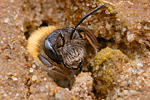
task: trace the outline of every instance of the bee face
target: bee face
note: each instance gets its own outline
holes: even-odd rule
[[[69,39],[72,30],[74,29],[72,28],[63,28],[65,29],[60,29],[56,30],[46,37],[45,42],[45,52],[49,57],[50,58],[54,60],[52,61],[56,61],[55,62],[60,64],[61,63],[66,67],[70,69],[76,69],[80,68],[80,66],[83,60],[85,52],[84,43],[84,41],[81,36],[76,30],[74,35],[72,39],[70,41],[70,37]]]
[[[80,68],[81,65],[84,57],[85,55],[86,50],[85,52],[84,41],[81,39],[74,39],[72,40],[63,47],[62,52],[62,56],[64,64],[66,67],[72,69],[76,69]]]
[[[96,40],[92,34],[87,30],[82,28],[77,28],[77,27],[83,20],[94,12],[101,8],[101,7],[105,5],[100,5],[100,6],[96,8],[89,13],[80,20],[74,28],[67,28],[57,29],[57,28],[53,26],[43,27],[34,32],[29,38],[28,43],[27,49],[30,54],[37,60],[41,63],[49,68],[49,75],[56,81],[59,86],[66,87],[70,87],[72,84],[74,80],[74,75],[78,75],[77,74],[81,68],[81,65],[84,59],[84,57],[86,53],[86,49],[84,43],[83,35],[80,34],[84,34],[87,39],[96,51]],[[53,66],[52,62],[55,62],[56,65]]]

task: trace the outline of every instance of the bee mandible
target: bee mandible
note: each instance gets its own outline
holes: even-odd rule
[[[32,33],[28,40],[27,50],[34,58],[37,65],[42,69],[48,72],[48,75],[53,78],[53,79],[57,84],[58,85],[62,87],[71,87],[74,81],[74,77],[80,72],[82,67],[81,68],[86,52],[86,50],[84,42],[83,35],[81,34],[84,34],[87,39],[96,52],[97,52],[97,41],[95,37],[87,30],[83,28],[78,27],[85,19],[93,13],[100,9],[105,4],[102,4],[87,14],[76,24],[74,28],[70,27],[58,29],[54,26],[52,26],[42,27]]]

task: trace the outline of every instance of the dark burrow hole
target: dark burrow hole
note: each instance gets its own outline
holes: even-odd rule
[[[42,25],[41,23],[40,27],[47,26],[48,26],[48,22],[46,21],[42,21]]]
[[[29,37],[30,36],[28,31],[27,30],[24,34],[25,38],[28,39]]]
[[[32,22],[28,22],[24,25],[26,26],[26,30],[24,34],[25,38],[28,39],[33,31],[37,29],[37,27],[32,24],[30,23]],[[46,21],[42,21],[42,24],[38,27],[48,26],[48,22]]]

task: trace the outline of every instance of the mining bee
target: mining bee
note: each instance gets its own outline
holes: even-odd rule
[[[34,58],[37,65],[41,67],[41,69],[42,69],[48,72],[48,75],[53,78],[53,79],[57,84],[58,85],[62,87],[71,87],[72,83],[73,85],[75,75],[76,75],[80,72],[82,67],[81,66],[83,62],[85,56],[86,50],[84,42],[85,39],[82,34],[84,34],[84,35],[96,52],[97,52],[97,46],[96,48],[97,42],[97,41],[95,37],[87,30],[83,28],[80,28],[78,27],[83,21],[85,19],[93,13],[100,9],[105,4],[102,4],[87,14],[76,24],[74,28],[70,27],[59,29],[58,29],[54,26],[52,26],[42,27],[32,33],[28,40],[27,50]]]

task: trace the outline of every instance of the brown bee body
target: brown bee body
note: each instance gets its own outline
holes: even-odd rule
[[[38,66],[41,66],[42,69],[46,71],[48,71],[49,76],[51,76],[58,85],[64,87],[71,87],[71,86],[74,81],[74,76],[78,74],[80,72],[81,68],[86,52],[86,50],[84,44],[83,34],[85,35],[87,39],[96,51],[96,43],[97,43],[95,38],[90,32],[85,29],[76,27],[86,18],[94,12],[101,8],[104,5],[101,5],[89,13],[80,20],[75,27],[76,28],[67,28],[57,29],[57,28],[53,26],[43,27],[34,32],[33,32],[28,41],[27,51],[33,56]]]

